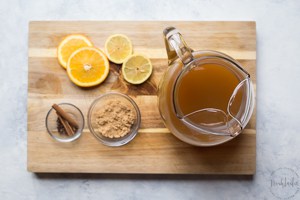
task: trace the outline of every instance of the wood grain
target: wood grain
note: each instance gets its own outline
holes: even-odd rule
[[[249,71],[256,89],[256,27],[255,22],[178,22],[169,21],[156,22],[94,21],[56,21],[40,22],[34,21],[29,24],[28,112],[28,158],[27,166],[30,172],[99,173],[143,173],[178,174],[254,174],[256,163],[256,112],[252,117],[244,132],[232,141],[219,146],[206,148],[196,147],[186,144],[174,137],[164,125],[158,111],[156,94],[159,81],[167,67],[167,59],[162,36],[163,29],[168,26],[175,26],[180,30],[188,45],[194,49],[209,49],[221,51],[228,54],[237,59]],[[125,146],[114,148],[104,146],[95,139],[86,126],[81,138],[74,142],[69,144],[58,143],[51,138],[46,131],[44,120],[48,111],[53,103],[67,102],[72,103],[79,107],[86,117],[91,102],[99,95],[112,90],[119,91],[130,95],[140,107],[142,118],[141,128],[136,138]],[[154,70],[150,80],[139,86],[134,86],[126,83],[120,75],[120,65],[111,64],[109,76],[104,83],[99,86],[89,89],[81,89],[70,82],[63,68],[59,66],[56,57],[56,47],[64,36],[73,33],[82,33],[89,37],[96,46],[102,49],[105,41],[108,36],[115,33],[122,33],[128,35],[132,40],[135,52],[148,54],[154,66]]]

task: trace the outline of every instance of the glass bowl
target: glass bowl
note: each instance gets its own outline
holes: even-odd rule
[[[92,102],[88,112],[88,125],[89,129],[94,136],[102,143],[108,146],[121,146],[126,144],[132,140],[137,134],[140,126],[141,120],[141,115],[138,107],[134,100],[128,96],[124,94],[116,92],[110,92],[100,96]],[[100,119],[102,115],[98,112],[102,113],[104,108],[107,108],[107,104],[115,100],[121,102],[120,104],[124,105],[132,110],[134,114],[134,119],[133,123],[130,127],[129,131],[126,135],[116,138],[112,138],[103,135],[100,131],[101,130],[103,131],[105,127],[104,126],[108,127],[108,124],[114,124],[111,126],[117,126],[112,120],[108,121],[105,125],[99,122],[99,117]],[[109,130],[115,134],[118,132],[114,129],[109,127],[108,131]],[[125,118],[120,117],[118,113],[118,119],[122,120],[122,123]],[[108,116],[108,120],[110,119]]]
[[[61,104],[56,104],[58,105],[77,122],[79,127],[78,128],[76,132],[71,136],[66,135],[68,134],[61,134],[58,130],[58,118],[55,109],[52,108],[48,111],[45,122],[46,122],[46,127],[48,132],[51,137],[57,141],[62,142],[71,142],[77,139],[81,136],[84,126],[84,117],[82,113],[79,108],[78,109],[75,105],[68,103],[59,103]]]

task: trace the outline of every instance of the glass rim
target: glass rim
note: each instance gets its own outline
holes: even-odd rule
[[[63,139],[56,137],[51,133],[53,132],[49,129],[48,120],[48,119],[51,113],[51,112],[55,109],[51,107],[49,111],[48,111],[45,119],[45,123],[48,134],[55,140],[62,143],[67,143],[72,142],[78,139],[81,135],[83,131],[85,125],[85,121],[84,116],[82,112],[78,107],[73,104],[65,102],[61,102],[63,103],[57,103],[57,105],[67,105],[72,107],[76,109],[79,113],[82,120],[82,127],[76,131],[79,133],[73,135],[73,136]]]
[[[140,127],[141,121],[141,114],[139,109],[137,105],[133,99],[129,96],[125,94],[118,92],[114,91],[110,91],[99,96],[92,102],[89,108],[87,118],[88,127],[90,131],[98,141],[107,146],[114,147],[122,146],[128,143],[132,140],[134,139],[137,134]],[[131,130],[127,138],[119,138],[118,140],[114,141],[107,141],[96,134],[92,125],[91,119],[93,110],[98,102],[102,99],[106,97],[108,97],[111,95],[115,95],[125,99],[129,101],[129,103],[133,106],[136,113],[136,125],[135,129]]]

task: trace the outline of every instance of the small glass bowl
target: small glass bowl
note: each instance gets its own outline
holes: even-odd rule
[[[67,113],[77,122],[79,127],[74,135],[70,136],[63,134],[59,133],[57,126],[57,122],[58,118],[55,110],[52,107],[48,112],[46,118],[46,127],[48,132],[51,137],[57,141],[66,143],[67,142],[71,142],[77,139],[81,136],[84,126],[84,117],[82,113],[79,108],[76,107],[76,106],[69,103],[60,103],[59,106]]]
[[[138,107],[134,100],[128,96],[124,94],[116,92],[109,92],[107,93],[102,95],[93,101],[89,109],[88,114],[88,125],[89,129],[94,136],[102,143],[105,145],[115,147],[124,145],[131,141],[137,134],[140,126],[141,120],[141,115]],[[97,125],[96,118],[98,117],[97,112],[98,109],[101,108],[109,102],[112,100],[119,100],[127,106],[132,108],[135,112],[135,120],[132,126],[131,127],[130,132],[125,135],[125,136],[118,138],[111,138],[103,136],[101,133],[97,133],[97,127],[99,127],[99,125]]]

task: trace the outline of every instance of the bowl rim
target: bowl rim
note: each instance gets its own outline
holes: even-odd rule
[[[128,143],[134,139],[137,134],[141,124],[141,115],[140,110],[137,104],[136,103],[129,95],[114,91],[110,91],[100,95],[92,102],[88,110],[87,121],[88,127],[90,131],[98,141],[107,146],[114,147],[122,146]],[[129,101],[134,108],[136,112],[136,120],[137,125],[135,129],[133,130],[131,130],[130,136],[126,138],[128,139],[123,141],[122,140],[127,137],[121,137],[118,141],[108,142],[103,139],[96,134],[92,127],[91,118],[92,112],[95,106],[99,101],[100,100],[105,97],[109,96],[111,95],[115,95],[125,99]]]
[[[72,142],[78,139],[82,134],[83,130],[85,126],[85,121],[84,116],[82,112],[78,107],[73,104],[65,102],[61,102],[63,103],[57,103],[57,105],[67,105],[72,107],[79,111],[79,113],[82,118],[82,128],[76,132],[80,132],[71,137],[67,137],[66,139],[63,139],[55,137],[49,129],[48,124],[48,118],[50,114],[50,113],[55,109],[51,107],[51,108],[48,112],[45,119],[45,123],[48,134],[56,141],[63,143],[67,143]]]

